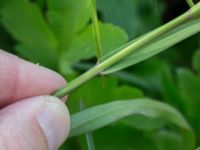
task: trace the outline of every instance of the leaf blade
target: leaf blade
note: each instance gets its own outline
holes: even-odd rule
[[[55,69],[56,67],[58,54],[57,53],[57,41],[54,35],[51,31],[43,16],[41,11],[38,5],[35,3],[25,0],[18,1],[16,0],[9,0],[5,2],[4,3],[4,4],[0,10],[1,18],[0,17],[1,21],[2,24],[18,43],[18,44],[15,48],[17,52],[18,53],[23,57],[27,58],[32,61],[36,63],[40,63],[42,65]],[[44,55],[45,59],[40,57],[40,55]],[[35,55],[30,55],[33,54]]]
[[[194,140],[193,133],[191,129],[186,121],[178,111],[166,104],[161,103],[161,102],[154,101],[147,99],[143,98],[145,99],[140,99],[125,101],[117,101],[94,107],[88,109],[83,111],[80,113],[75,114],[71,116],[71,125],[70,136],[75,136],[81,134],[85,132],[92,131],[99,128],[107,125],[127,116],[134,115],[134,114],[146,116],[152,118],[162,117],[163,118],[182,129],[183,133],[183,139],[188,150],[194,147]]]
[[[103,74],[107,74],[115,72],[130,66],[138,63],[155,55],[178,43],[179,42],[199,32],[200,32],[200,27],[199,29],[200,23],[200,19],[192,21],[191,21],[180,26],[170,31],[162,36],[158,38],[153,42],[148,44],[142,48],[134,52],[133,54],[119,62],[112,66],[106,70],[101,73]],[[103,57],[102,60],[104,60],[111,55],[109,53]],[[134,42],[130,42],[131,45]],[[119,51],[119,49],[115,51]]]

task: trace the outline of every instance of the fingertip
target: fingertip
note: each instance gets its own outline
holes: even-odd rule
[[[39,113],[38,120],[39,124],[43,131],[45,136],[46,136],[48,142],[49,150],[54,150],[58,148],[64,141],[66,139],[69,132],[69,126],[70,126],[69,122],[70,122],[68,113],[69,115],[68,109],[66,109],[66,107],[63,102],[54,97],[48,97],[46,102],[42,109],[43,110]]]
[[[69,132],[70,123],[69,114],[68,110],[64,103],[59,99],[55,97],[49,96],[37,96],[20,101],[10,105],[6,107],[0,111],[0,140],[7,147],[11,149],[26,149],[49,150],[53,150],[58,149],[60,145],[64,142]],[[13,141],[8,139],[11,134]],[[1,142],[0,143],[0,149],[1,147]]]

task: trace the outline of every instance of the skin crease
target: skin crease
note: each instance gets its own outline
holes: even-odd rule
[[[54,97],[48,95],[57,89],[65,85],[66,81],[62,77],[56,73],[50,70],[36,65],[21,59],[15,56],[4,51],[0,50],[0,118],[0,150],[55,150],[63,143],[67,136],[69,131],[69,114],[64,102]],[[40,120],[44,120],[45,116],[44,114],[45,110],[49,110],[50,114],[47,120],[50,125],[50,127],[41,126]],[[47,135],[53,135],[56,138],[50,141]],[[51,126],[55,131],[51,130]],[[42,128],[47,128],[45,130]]]

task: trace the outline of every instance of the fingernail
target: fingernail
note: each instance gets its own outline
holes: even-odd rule
[[[59,102],[59,103],[57,102],[61,100],[56,99],[58,98],[50,97],[51,100],[45,103],[44,107],[39,115],[38,120],[39,124],[43,131],[45,135],[48,142],[49,150],[54,150],[58,149],[61,144],[63,143],[67,136],[69,127],[69,121],[68,112],[64,104],[65,103]],[[53,99],[55,100],[52,100]]]

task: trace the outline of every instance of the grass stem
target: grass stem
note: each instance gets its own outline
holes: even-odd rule
[[[191,7],[193,7],[195,5],[193,1],[194,0],[187,0],[188,5]]]
[[[98,64],[75,79],[73,81],[69,82],[69,84],[55,92],[53,95],[61,98],[68,94],[70,92],[77,88],[95,76],[99,74],[103,71],[119,61],[133,53],[135,51],[149,43],[165,33],[178,26],[192,18],[195,18],[200,16],[200,2],[199,2],[188,11],[183,14],[180,16],[162,26],[147,34],[140,39],[134,42],[104,61]]]

